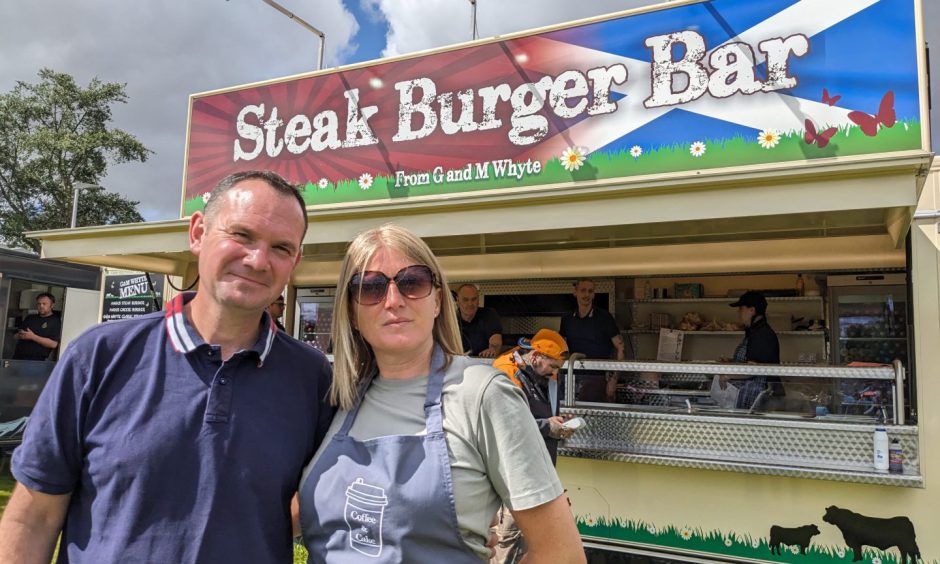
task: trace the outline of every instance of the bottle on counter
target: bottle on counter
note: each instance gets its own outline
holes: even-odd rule
[[[886,472],[889,470],[889,441],[886,429],[882,427],[875,428],[873,439],[873,462],[875,471]]]
[[[903,474],[903,451],[899,440],[896,438],[891,440],[889,448],[889,472],[895,474]]]
[[[797,295],[801,297],[805,295],[805,282],[802,276],[802,274],[798,274],[797,277],[795,289],[796,289]]]

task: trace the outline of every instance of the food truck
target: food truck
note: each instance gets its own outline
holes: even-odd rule
[[[939,413],[929,400],[940,394],[940,254],[940,168],[932,168],[922,11],[919,0],[716,0],[676,2],[425,52],[191,96],[180,220],[35,233],[48,257],[170,275],[179,287],[195,285],[196,265],[187,248],[186,216],[202,209],[214,184],[229,172],[272,169],[300,186],[309,211],[304,254],[287,291],[294,308],[285,321],[295,336],[322,348],[327,341],[332,296],[345,246],[359,232],[388,221],[405,225],[429,242],[453,285],[472,281],[502,317],[505,342],[558,324],[575,309],[571,283],[589,277],[596,283],[596,306],[613,312],[626,344],[626,359],[583,358],[566,365],[564,412],[583,417],[587,424],[561,446],[558,469],[592,562],[661,561],[802,563],[940,561]],[[763,290],[780,346],[780,365],[725,362],[745,335],[731,304],[746,290]],[[719,405],[710,391],[717,381],[773,377],[784,390],[744,408]],[[608,401],[581,401],[579,383],[600,372],[610,384]],[[895,464],[882,469],[885,448]]]
[[[101,284],[101,269],[93,266],[72,264],[67,262],[41,259],[32,252],[0,247],[0,317],[3,321],[3,331],[0,335],[0,422],[10,422],[29,415],[60,354],[81,331],[98,321],[98,297]],[[55,334],[56,348],[43,351],[45,357],[39,358],[34,354],[23,354],[19,336],[21,329],[35,327],[25,323],[29,316],[38,314],[36,302],[41,293],[51,295],[54,301],[48,316],[48,335]],[[41,329],[37,328],[37,332],[44,337]]]

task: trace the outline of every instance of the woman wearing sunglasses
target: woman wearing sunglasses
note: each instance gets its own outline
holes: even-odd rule
[[[460,340],[454,302],[435,256],[421,239],[402,227],[387,225],[360,234],[351,244],[342,265],[333,322],[334,380],[329,396],[339,410],[325,441],[305,471],[299,494],[300,523],[311,562],[444,562],[448,564],[477,563],[488,558],[489,527],[502,502],[511,508],[530,548],[525,562],[585,562],[585,555],[565,496],[520,390],[491,366],[473,365],[460,352]]]

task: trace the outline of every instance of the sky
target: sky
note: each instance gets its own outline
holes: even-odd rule
[[[5,24],[0,39],[0,91],[9,92],[18,81],[36,82],[38,70],[44,67],[71,74],[84,86],[93,78],[126,84],[128,103],[115,106],[112,125],[132,134],[155,153],[146,162],[112,165],[100,185],[140,202],[139,210],[148,221],[179,218],[187,112],[191,94],[308,72],[316,69],[318,38],[261,0],[150,0],[146,3],[111,0],[35,0],[0,3],[0,20]],[[280,0],[284,7],[326,33],[325,68],[431,49],[472,40],[470,0]],[[647,0],[477,0],[477,36],[485,38],[656,3]],[[940,1],[924,0],[928,43],[940,46],[940,23]],[[932,91],[940,93],[940,72],[933,72]],[[931,67],[940,66],[940,49],[936,50]],[[935,146],[940,138],[935,130],[933,137]]]

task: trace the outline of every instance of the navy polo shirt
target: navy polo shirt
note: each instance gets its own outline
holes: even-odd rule
[[[162,312],[96,326],[72,342],[57,365],[32,414],[22,445],[14,453],[12,466],[15,478],[28,488],[49,494],[72,494],[60,545],[59,562],[153,562],[170,563],[220,562],[283,563],[293,560],[289,504],[303,469],[324,437],[333,413],[324,402],[332,373],[328,362],[322,353],[278,331],[267,314],[262,314],[258,342],[222,363],[218,346],[206,344],[184,318],[182,305],[195,294],[180,295]]]
[[[570,351],[585,354],[587,358],[596,359],[610,359],[614,349],[611,339],[619,334],[619,330],[613,317],[607,310],[594,308],[584,317],[580,317],[576,309],[573,314],[562,317],[559,333],[564,337]]]

